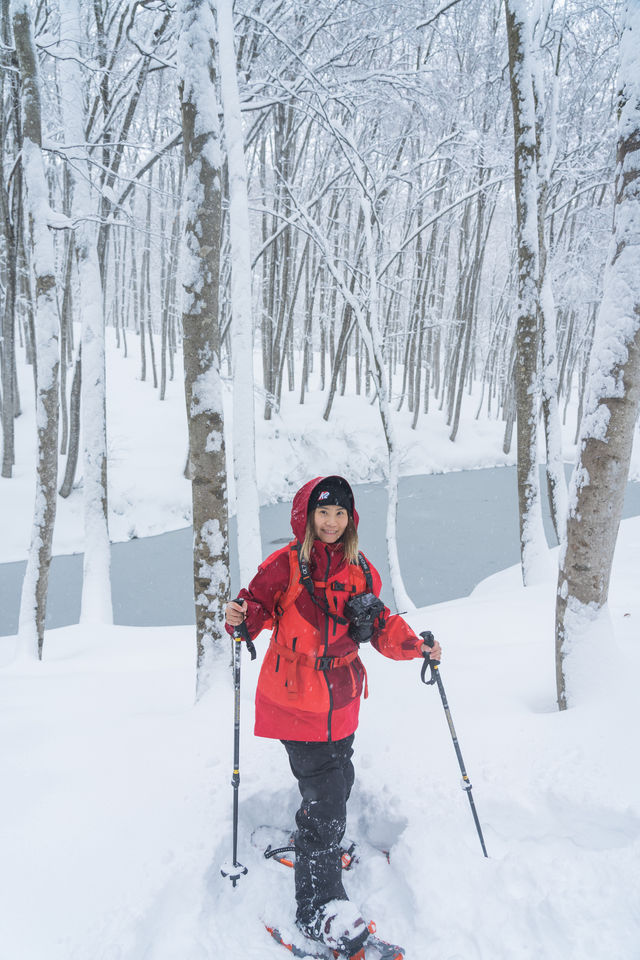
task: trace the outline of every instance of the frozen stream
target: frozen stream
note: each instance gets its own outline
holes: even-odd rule
[[[515,466],[401,478],[399,486],[398,539],[403,578],[410,596],[418,607],[468,595],[480,580],[519,561],[517,502]],[[175,625],[193,622],[191,530],[187,528],[152,537],[112,544],[112,580],[115,623],[135,625]],[[387,494],[382,484],[370,483],[355,486],[356,503],[360,518],[361,547],[381,572],[384,584],[383,597],[393,610],[384,539]],[[79,622],[82,554],[55,557],[52,563],[46,626],[56,627]],[[0,636],[17,632],[20,593],[25,561],[0,565]],[[290,503],[278,503],[261,508],[263,551],[265,556],[291,540],[289,521]],[[640,515],[640,483],[629,483],[623,516]],[[235,551],[234,524],[232,520],[232,574],[234,590],[238,587]],[[547,509],[545,522],[549,544],[556,544]]]

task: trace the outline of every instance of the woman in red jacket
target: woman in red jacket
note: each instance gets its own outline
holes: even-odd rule
[[[378,598],[382,584],[378,573],[358,550],[358,518],[350,485],[340,476],[310,480],[294,497],[290,523],[296,540],[266,558],[248,587],[225,608],[229,633],[244,620],[252,639],[264,628],[272,628],[271,641],[263,662],[256,691],[255,735],[282,740],[303,799],[296,817],[295,859],[296,923],[305,935],[352,957],[364,943],[369,931],[359,912],[348,900],[342,884],[340,845],[346,825],[346,805],[354,780],[352,747],[363,689],[368,696],[365,668],[359,657],[359,644],[368,640],[377,651],[394,660],[408,660],[430,654],[440,660],[440,646],[428,649],[399,615],[393,616]]]

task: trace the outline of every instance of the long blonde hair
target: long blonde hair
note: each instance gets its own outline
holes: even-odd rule
[[[347,527],[339,542],[342,542],[345,559],[350,563],[358,564],[358,534],[352,516],[349,516]],[[308,516],[305,532],[305,536],[300,551],[300,557],[303,562],[308,563],[310,558],[312,548],[316,537],[314,523],[314,510]]]

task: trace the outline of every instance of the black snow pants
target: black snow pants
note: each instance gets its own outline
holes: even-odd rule
[[[297,780],[303,801],[296,815],[297,832],[295,838],[295,886],[297,906],[297,919],[304,923],[310,922],[319,906],[333,899],[348,899],[343,886],[341,876],[342,871],[340,845],[346,828],[346,805],[354,780],[354,768],[352,762],[354,734],[342,740],[330,742],[282,741],[287,751],[292,771]]]

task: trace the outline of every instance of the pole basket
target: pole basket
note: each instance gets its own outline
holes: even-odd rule
[[[233,887],[235,887],[240,878],[248,873],[248,869],[240,863],[233,863],[225,862],[221,868],[221,875],[225,878],[231,880]]]

